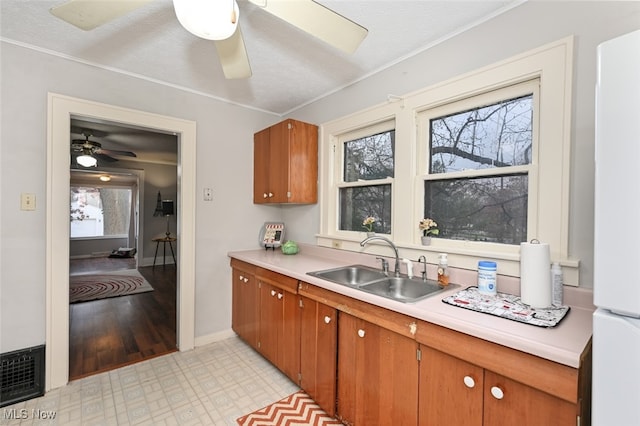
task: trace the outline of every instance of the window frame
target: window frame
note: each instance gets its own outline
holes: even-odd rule
[[[434,238],[431,246],[419,246],[418,223],[423,214],[423,182],[420,151],[418,115],[424,111],[499,89],[538,79],[540,83],[538,123],[534,123],[537,133],[536,159],[529,176],[529,191],[539,195],[535,206],[529,205],[528,239],[536,239],[550,244],[551,260],[562,265],[566,285],[577,286],[579,260],[570,258],[568,253],[571,159],[571,136],[574,38],[570,36],[513,57],[403,96],[390,96],[386,102],[320,125],[320,228],[317,238],[317,245],[361,252],[359,245],[365,234],[352,231],[338,232],[337,224],[338,206],[336,171],[342,164],[335,159],[336,146],[341,135],[387,120],[394,120],[396,129],[395,174],[392,191],[392,239],[401,250],[401,256],[415,259],[424,254],[432,264],[440,251],[449,253],[449,266],[476,271],[478,259],[494,259],[499,263],[499,274],[520,277],[520,246],[470,241],[457,241]],[[367,253],[389,256],[386,246],[367,248]]]
[[[128,238],[131,233],[131,228],[135,226],[133,222],[136,213],[136,209],[134,205],[135,201],[135,185],[110,184],[100,184],[81,182],[75,182],[70,184],[70,188],[79,187],[88,187],[98,189],[105,188],[126,190],[130,191],[130,197],[129,216],[130,222],[128,228],[129,233],[121,234],[116,234],[93,236],[71,236],[71,227],[70,232],[69,239],[75,241],[117,239]]]
[[[539,136],[540,82],[539,77],[530,80],[495,88],[490,91],[481,93],[470,97],[464,97],[436,107],[416,111],[417,139],[417,172],[415,185],[416,189],[414,196],[417,204],[415,213],[418,221],[422,218],[424,209],[424,183],[428,180],[439,181],[460,178],[483,177],[527,173],[528,188],[527,236],[538,235],[538,211],[536,207],[539,203],[538,181],[531,176],[538,176],[539,158]],[[494,103],[524,95],[533,93],[532,142],[533,146],[531,163],[526,165],[519,165],[496,168],[476,169],[465,171],[429,174],[430,144],[430,119]],[[502,244],[496,243],[454,240],[447,240],[447,245],[456,248],[462,248],[471,243],[476,244],[482,244],[484,250],[488,248],[492,251],[513,251]],[[413,243],[420,244],[420,235],[416,234]]]
[[[340,198],[340,190],[346,188],[350,188],[370,186],[379,186],[389,184],[391,187],[391,198],[393,207],[394,187],[394,177],[388,177],[383,179],[361,180],[350,182],[344,181],[344,165],[345,159],[344,155],[345,149],[344,145],[351,141],[376,134],[383,133],[391,130],[395,131],[395,120],[383,120],[383,121],[369,124],[365,127],[359,128],[336,136],[335,143],[335,160],[336,164],[334,180],[336,182],[337,196],[337,206],[339,206]],[[348,235],[352,234],[357,231],[340,230],[340,213],[338,209],[338,215],[336,218],[336,232]],[[391,236],[393,233],[393,208],[391,214],[392,221],[391,226]],[[395,177],[395,157],[394,159],[394,175]],[[388,236],[389,234],[383,234]]]

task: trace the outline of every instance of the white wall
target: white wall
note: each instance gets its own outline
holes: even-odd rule
[[[52,92],[109,104],[197,121],[197,194],[202,194],[202,188],[211,187],[214,191],[214,201],[206,202],[198,198],[196,216],[196,337],[230,329],[231,286],[227,254],[228,250],[257,247],[258,226],[266,220],[280,219],[280,209],[254,206],[252,200],[253,133],[276,122],[279,118],[265,113],[229,105],[213,99],[82,64],[3,42],[0,46],[0,102],[2,106],[0,126],[0,353],[45,343],[45,261],[47,93]],[[20,196],[23,192],[36,194],[36,211],[23,211],[19,209]]]
[[[580,260],[580,286],[589,288],[593,286],[594,130],[594,97],[596,73],[596,47],[601,42],[640,28],[640,2],[581,1],[530,1],[510,11],[360,82],[297,111],[293,115],[300,120],[321,123],[385,102],[388,94],[403,95],[485,66],[570,35],[575,35],[574,92],[573,109],[569,253],[572,258]],[[300,229],[319,229],[319,208],[303,212],[284,210],[284,221],[298,233]],[[309,238],[310,234],[306,233],[299,238]]]

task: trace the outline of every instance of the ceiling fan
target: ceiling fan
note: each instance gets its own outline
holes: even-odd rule
[[[173,0],[176,15],[181,24],[190,32],[197,36],[214,41],[226,79],[249,78],[252,73],[239,24],[240,12],[236,0]],[[353,53],[368,34],[367,29],[326,7],[312,0],[247,0],[264,10],[317,38],[347,53]],[[152,1],[146,0],[109,1],[99,0],[67,0],[64,4],[51,8],[50,12],[59,18],[81,29],[88,31],[128,13]]]
[[[135,153],[128,151],[113,150],[103,149],[101,144],[97,142],[89,140],[91,133],[90,131],[83,131],[83,135],[86,139],[74,139],[71,143],[71,151],[77,155],[76,162],[83,167],[96,167],[98,159],[108,162],[114,162],[119,161],[111,155],[120,156],[136,157]]]

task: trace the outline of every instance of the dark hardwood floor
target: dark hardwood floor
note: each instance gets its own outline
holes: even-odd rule
[[[72,380],[121,367],[129,364],[176,351],[176,269],[174,265],[160,266],[154,267],[142,267],[137,269],[153,287],[155,291],[86,302],[70,304],[70,333],[69,380]],[[135,259],[115,259],[103,257],[99,258],[75,259],[70,260],[70,273],[103,272],[135,268]]]

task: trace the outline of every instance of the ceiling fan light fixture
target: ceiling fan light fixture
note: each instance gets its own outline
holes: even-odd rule
[[[173,0],[174,8],[178,19],[181,25],[189,32],[201,38],[212,40],[224,40],[232,36],[236,30],[238,24],[239,14],[239,9],[236,0],[211,0],[204,2],[200,0]]]
[[[79,156],[76,159],[77,164],[78,164],[84,167],[96,167],[97,165],[97,160],[96,158],[89,155],[84,154]]]

